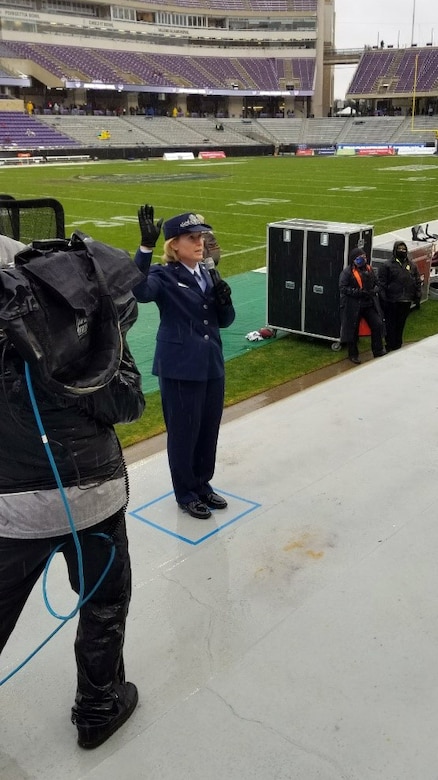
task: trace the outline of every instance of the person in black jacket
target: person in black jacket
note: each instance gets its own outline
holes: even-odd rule
[[[75,649],[77,668],[77,688],[71,719],[77,728],[79,745],[84,748],[95,748],[111,736],[132,714],[138,699],[136,686],[125,679],[123,652],[126,620],[131,593],[131,573],[125,522],[127,498],[127,474],[114,424],[130,422],[141,416],[145,405],[140,375],[128,348],[125,335],[137,317],[137,303],[130,293],[117,306],[123,341],[123,351],[119,368],[106,386],[88,395],[69,397],[49,392],[35,374],[29,383],[22,357],[2,331],[0,338],[1,369],[0,402],[0,653],[8,640],[33,587],[42,574],[52,554],[59,549],[66,561],[71,587],[81,598]],[[81,550],[81,562],[67,510],[48,457],[31,402],[31,389],[54,458]],[[113,553],[114,559],[100,585],[100,579]]]
[[[371,346],[374,357],[379,357],[385,354],[383,343],[383,321],[378,296],[377,278],[367,260],[365,252],[362,248],[354,248],[350,254],[349,259],[349,265],[342,270],[339,280],[341,325],[340,342],[348,345],[348,357],[355,364],[361,364],[358,348],[359,329],[361,320],[365,320],[371,332]]]
[[[416,264],[409,259],[407,244],[403,241],[395,241],[393,248],[393,255],[391,259],[381,265],[378,272],[379,295],[385,315],[386,325],[386,352],[397,350],[402,346],[404,327],[413,303],[418,310],[420,306],[421,294],[421,278]]]
[[[196,214],[188,212],[178,215],[164,222],[164,263],[150,266],[153,249],[159,236],[163,220],[154,223],[152,206],[144,205],[139,210],[141,243],[134,260],[145,276],[145,280],[133,288],[133,292],[139,302],[155,301],[161,314],[152,371],[159,379],[163,411],[167,432],[167,450],[175,497],[179,507],[195,518],[206,519],[211,516],[211,509],[226,509],[227,501],[213,491],[210,481],[214,474],[217,444],[224,399],[224,360],[219,329],[227,327],[234,321],[235,315],[229,286],[214,269],[215,280],[203,267],[203,234],[212,230]]]

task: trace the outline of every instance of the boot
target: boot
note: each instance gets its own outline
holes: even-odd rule
[[[101,745],[111,736],[126,722],[133,712],[138,702],[138,692],[136,686],[129,682],[114,684],[113,689],[107,693],[101,701],[96,701],[77,695],[75,704],[72,708],[72,721],[78,731],[78,745],[85,749],[93,749]]]

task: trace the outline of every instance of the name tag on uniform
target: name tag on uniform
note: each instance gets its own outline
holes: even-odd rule
[[[189,289],[188,285],[184,284],[180,282],[177,282],[178,286],[188,289]]]

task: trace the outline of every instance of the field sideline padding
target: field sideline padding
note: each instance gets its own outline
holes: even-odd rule
[[[244,354],[250,350],[272,343],[273,339],[268,339],[258,342],[250,342],[245,338],[247,333],[256,330],[266,325],[266,274],[250,271],[226,279],[232,288],[233,301],[236,311],[236,318],[234,322],[229,328],[220,330],[223,343],[225,361]],[[151,374],[153,356],[155,349],[156,335],[159,323],[159,316],[158,309],[155,303],[139,304],[139,314],[138,319],[128,335],[128,343],[142,376],[144,393],[149,393],[158,390],[158,382],[156,377]]]

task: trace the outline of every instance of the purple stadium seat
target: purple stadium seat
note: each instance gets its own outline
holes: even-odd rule
[[[28,147],[29,149],[48,148],[68,148],[80,146],[79,142],[72,139],[66,135],[28,115],[17,112],[0,111],[0,147]]]
[[[273,57],[261,58],[252,57],[226,58],[201,56],[197,57],[172,54],[154,54],[146,52],[111,51],[77,47],[29,43],[8,42],[7,46],[15,56],[32,60],[61,79],[113,83],[124,83],[154,86],[173,86],[216,89],[236,83],[244,90],[278,90],[285,73],[285,61]],[[287,60],[288,72],[292,72],[295,87],[307,90],[313,89],[315,61],[309,58]]]
[[[410,48],[405,50],[391,49],[368,51],[363,54],[347,94],[355,95],[370,94],[376,91],[380,85],[387,83],[390,91],[400,94],[412,94],[415,80],[415,74],[417,70],[416,92],[427,92],[436,89],[438,82],[438,50],[427,48]]]

